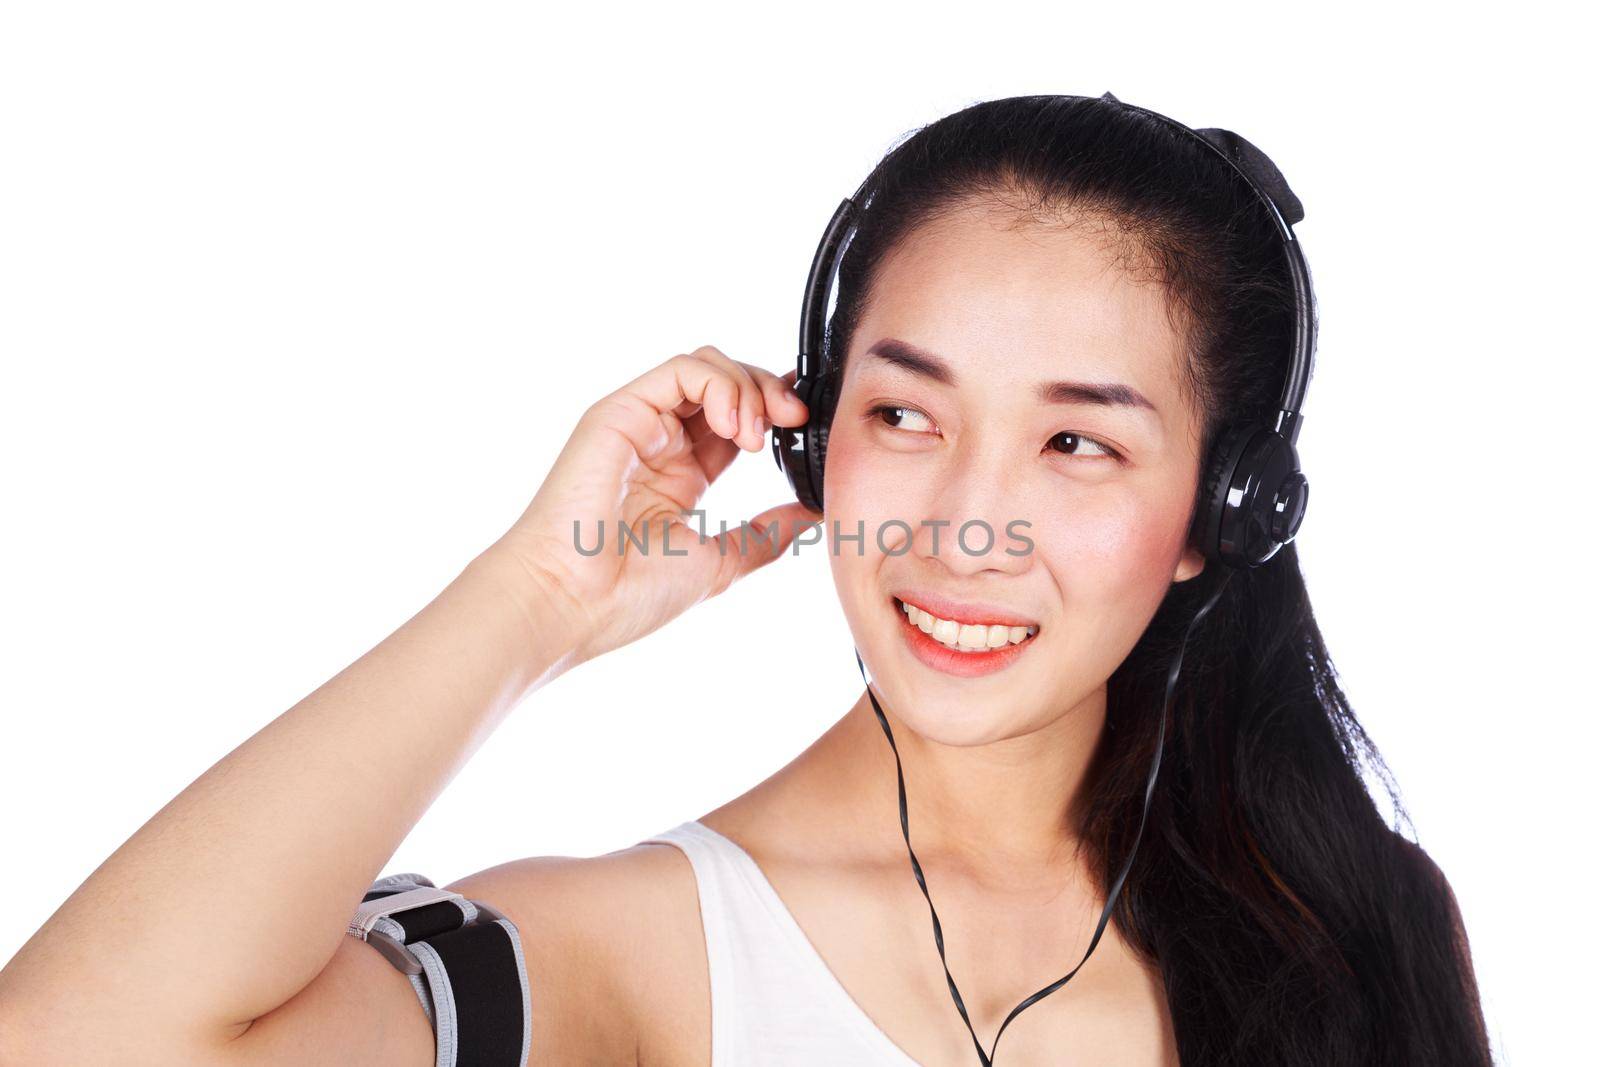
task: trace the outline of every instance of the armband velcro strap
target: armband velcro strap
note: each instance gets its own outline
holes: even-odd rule
[[[525,961],[516,926],[493,907],[438,888],[421,875],[405,874],[380,878],[365,895],[348,926],[348,932],[372,945],[411,981],[437,1039],[435,1067],[526,1067],[530,1050],[531,1020]]]
[[[433,924],[441,930],[450,928],[451,920],[470,921],[476,916],[465,908],[471,904],[460,894],[428,886],[420,886],[410,890],[373,892],[369,891],[348,926],[348,933],[364,939],[380,920],[391,917],[410,934],[409,938],[402,936],[401,941],[427,936],[413,931],[428,925],[426,906],[448,901],[456,904],[458,915],[447,909],[432,909]]]

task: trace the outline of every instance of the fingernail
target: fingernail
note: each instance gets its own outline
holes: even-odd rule
[[[758,436],[764,436],[767,430],[768,426],[767,420],[762,416],[757,416],[754,421],[754,425],[755,431]]]
[[[738,429],[739,417],[738,407],[735,405],[729,409],[729,423],[733,428],[736,433]]]

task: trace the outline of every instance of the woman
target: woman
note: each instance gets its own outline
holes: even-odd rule
[[[212,767],[114,853],[0,973],[0,1061],[431,1064],[435,1043],[412,988],[374,949],[343,933],[352,907],[444,784],[507,712],[555,676],[642,636],[788,550],[805,522],[821,522],[840,599],[871,685],[820,739],[752,791],[634,847],[594,858],[524,858],[449,886],[499,908],[523,931],[536,1063],[790,1063],[973,1064],[1487,1063],[1490,1057],[1464,932],[1447,882],[1423,852],[1387,826],[1362,783],[1362,761],[1389,780],[1342,694],[1309,606],[1292,541],[1262,566],[1226,574],[1198,549],[1192,532],[1206,456],[1221,427],[1272,411],[1286,375],[1294,302],[1269,210],[1205,145],[1111,99],[1025,97],[978,104],[924,128],[884,157],[842,266],[830,340],[838,399],[816,414],[774,373],[706,347],[670,359],[590,406],[521,519],[399,630]],[[683,515],[741,449],[762,451],[764,431],[831,415],[823,512],[792,503],[756,516],[756,534],[699,541]],[[672,536],[672,551],[584,552],[596,520]],[[1015,1008],[1085,956],[1094,958],[1051,994]],[[104,916],[135,911],[104,952]],[[1163,758],[1147,815],[1142,810],[1151,755]],[[195,918],[227,903],[226,936]],[[1182,666],[1168,714],[1162,690],[1178,650]],[[1122,388],[1089,392],[1039,387],[1058,380]],[[975,520],[997,536],[956,539]]]

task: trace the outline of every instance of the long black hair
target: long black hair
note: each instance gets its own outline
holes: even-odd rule
[[[1122,937],[1161,973],[1183,1064],[1487,1064],[1490,1051],[1464,932],[1453,894],[1436,865],[1399,827],[1414,829],[1389,771],[1349,705],[1315,620],[1293,541],[1264,566],[1236,573],[1187,646],[1148,826],[1113,915]],[[1207,451],[1227,424],[1274,414],[1291,349],[1293,296],[1271,219],[1248,185],[1222,161],[1182,133],[1105,98],[1025,96],[977,103],[913,132],[882,159],[869,179],[868,204],[840,265],[836,308],[827,337],[838,375],[883,259],[913,231],[974,198],[1010,205],[1024,218],[1092,217],[1109,222],[1125,240],[1127,267],[1156,272],[1189,345],[1183,380],[1205,416],[1203,444]],[[1175,583],[1139,641],[1108,681],[1107,723],[1073,818],[1106,890],[1133,843],[1170,665],[1189,622],[1224,576],[1214,562],[1193,580]],[[1365,771],[1381,784],[1396,815],[1391,828],[1364,781]]]

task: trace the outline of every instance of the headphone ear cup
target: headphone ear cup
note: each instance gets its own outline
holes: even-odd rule
[[[1238,464],[1251,430],[1247,424],[1234,424],[1225,428],[1214,443],[1204,468],[1195,509],[1192,538],[1194,544],[1208,560],[1224,565],[1237,566],[1237,562],[1222,552],[1221,529],[1227,504],[1227,491],[1233,480],[1231,476]]]
[[[839,374],[827,373],[818,381],[817,402],[806,428],[807,436],[806,459],[810,475],[810,484],[814,500],[804,502],[814,511],[821,512],[823,500],[823,481],[826,453],[833,418],[838,398]]]
[[[1295,446],[1271,427],[1241,424],[1231,428],[1220,437],[1208,465],[1197,509],[1196,543],[1209,559],[1234,568],[1255,568],[1265,563],[1295,537],[1306,509],[1309,485],[1300,470]]]
[[[808,422],[798,427],[785,427],[776,425],[772,426],[772,450],[776,464],[801,502],[810,506],[809,464],[806,455],[810,437],[809,426],[814,391],[812,379],[798,378],[794,385],[795,393],[808,407]]]

